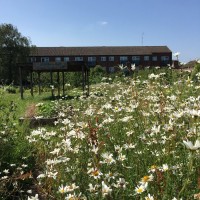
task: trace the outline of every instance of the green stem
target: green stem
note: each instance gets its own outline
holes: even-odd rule
[[[188,168],[187,179],[186,179],[184,184],[181,190],[178,195],[178,199],[182,193],[183,193],[187,186],[190,182],[189,176],[190,177],[193,166],[193,151],[190,156],[190,159],[188,164]]]

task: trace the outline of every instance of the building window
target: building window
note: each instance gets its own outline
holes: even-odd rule
[[[128,57],[126,56],[120,56],[120,61],[128,61]]]
[[[169,61],[169,56],[161,56],[161,61]]]
[[[132,60],[134,64],[139,65],[140,60],[140,56],[132,56]]]
[[[61,57],[56,57],[55,60],[56,64],[57,63],[61,62]]]
[[[161,59],[162,65],[166,65],[169,64],[169,56],[161,56]]]
[[[36,62],[36,57],[31,57],[29,60],[31,63]]]
[[[88,57],[88,62],[95,62],[96,61],[96,57]]]
[[[152,59],[152,61],[157,61],[157,56],[153,56]]]
[[[41,61],[42,63],[46,63],[49,62],[49,57],[41,57]]]
[[[114,61],[114,56],[109,56],[109,61]]]
[[[149,56],[144,56],[144,61],[149,61]]]
[[[75,61],[83,61],[83,57],[75,57]]]
[[[88,57],[88,64],[90,67],[94,67],[96,64],[96,57]]]
[[[102,56],[101,59],[101,61],[106,61],[106,57],[104,56]]]
[[[109,67],[109,69],[108,69],[110,73],[111,73],[115,72],[115,68],[113,67]]]
[[[126,64],[128,60],[128,57],[126,56],[120,56],[120,64]]]
[[[64,62],[68,62],[69,61],[69,57],[64,57]]]
[[[132,56],[132,61],[140,61],[140,56]]]

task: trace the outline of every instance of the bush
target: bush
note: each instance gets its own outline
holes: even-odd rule
[[[198,79],[199,78],[200,78],[198,73],[200,73],[200,64],[196,64],[193,70],[192,69],[191,78],[193,81],[197,81]]]
[[[104,68],[99,65],[95,66],[95,67],[90,69],[90,83],[93,84],[100,83],[103,77],[107,75],[107,74]]]
[[[10,93],[15,94],[17,91],[15,87],[13,86],[8,86],[6,89],[7,92]]]

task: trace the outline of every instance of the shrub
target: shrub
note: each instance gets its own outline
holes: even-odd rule
[[[15,94],[17,92],[16,88],[12,86],[8,86],[6,89],[7,92],[10,93]]]
[[[193,70],[192,69],[191,78],[193,81],[197,81],[198,79],[199,78],[200,78],[198,73],[200,73],[200,64],[196,64]]]
[[[107,75],[106,71],[105,70],[102,66],[98,65],[96,66],[95,67],[90,69],[90,83],[93,84],[100,83],[103,77]]]

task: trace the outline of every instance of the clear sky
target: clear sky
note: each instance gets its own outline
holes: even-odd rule
[[[143,44],[145,46],[167,45],[173,53],[177,52],[181,53],[179,57],[180,61],[185,62],[189,61],[193,59],[200,58],[200,0],[0,0],[0,24],[5,23],[10,23],[17,27],[19,32],[23,35],[30,38],[33,45],[40,46],[130,46],[139,46]]]

